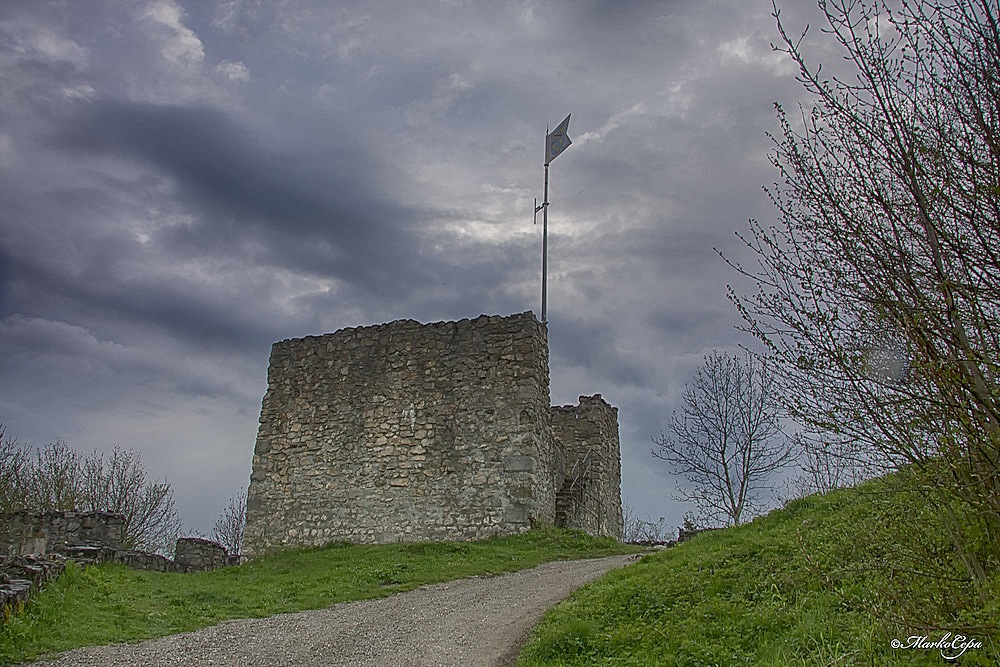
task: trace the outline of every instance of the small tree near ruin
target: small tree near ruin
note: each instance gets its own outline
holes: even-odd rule
[[[684,387],[681,415],[674,413],[669,423],[670,434],[653,438],[652,456],[667,462],[673,473],[682,477],[686,483],[679,488],[678,499],[694,503],[703,520],[730,525],[739,525],[764,506],[766,493],[773,490],[772,476],[793,460],[794,443],[781,432],[781,410],[773,379],[765,362],[750,355],[735,356],[714,351]]]
[[[244,488],[237,495],[229,499],[228,504],[221,515],[216,520],[212,528],[211,539],[222,545],[231,556],[242,552],[246,520],[246,503],[247,495]]]
[[[126,549],[134,549],[162,553],[171,553],[182,528],[176,509],[171,486],[164,480],[147,482],[140,454],[132,449],[125,450],[116,445],[108,459],[96,451],[82,460],[82,494],[77,509],[118,513],[125,517],[122,546]]]

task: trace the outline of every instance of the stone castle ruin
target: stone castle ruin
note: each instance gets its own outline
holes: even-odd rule
[[[550,407],[547,332],[531,312],[506,317],[494,316],[424,325],[409,319],[273,344],[248,495],[244,553],[258,555],[283,548],[322,545],[337,541],[364,543],[435,540],[466,540],[525,531],[534,524],[553,524],[621,538],[620,457],[617,411],[598,395],[580,398],[579,406]]]

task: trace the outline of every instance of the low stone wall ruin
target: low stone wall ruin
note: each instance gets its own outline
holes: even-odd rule
[[[5,621],[12,615],[20,611],[27,602],[31,594],[47,582],[56,578],[62,573],[65,567],[65,559],[57,556],[44,557],[24,556],[0,556],[0,622]]]
[[[70,545],[89,545],[120,549],[124,524],[123,515],[101,512],[41,511],[23,510],[18,512],[0,515],[0,555],[21,555],[55,553],[63,553]]]
[[[9,514],[0,514],[0,621],[21,609],[32,593],[45,583],[61,574],[68,559],[81,564],[114,563],[141,570],[183,573],[200,572],[238,564],[241,560],[240,555],[231,555],[218,543],[203,538],[187,537],[177,539],[174,560],[158,554],[121,549],[124,516],[103,512],[21,511]]]
[[[90,562],[111,562],[123,564],[137,569],[174,572],[192,572],[208,570],[239,563],[239,555],[229,555],[223,547],[214,541],[193,537],[184,537],[177,540],[174,560],[155,554],[121,548],[124,519],[123,515],[103,512],[39,511],[23,511],[0,515],[0,555],[13,556],[33,556],[56,554]]]

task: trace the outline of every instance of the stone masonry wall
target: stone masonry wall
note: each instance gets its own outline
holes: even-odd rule
[[[545,327],[529,312],[507,317],[494,316],[425,325],[409,320],[275,343],[272,349],[248,496],[245,552],[253,556],[286,547],[320,545],[335,541],[374,543],[401,541],[472,539],[524,531],[534,522],[554,522],[558,458],[548,427],[548,355]]]
[[[12,513],[0,514],[0,559],[16,559],[20,557],[40,557],[54,555],[85,561],[120,563],[136,569],[171,572],[197,572],[240,563],[239,554],[230,555],[219,543],[202,538],[182,537],[177,539],[174,560],[161,555],[134,550],[121,550],[125,517],[121,514],[105,512],[85,512],[50,510],[45,511],[24,510]]]
[[[0,516],[0,554],[13,556],[30,554],[65,553],[66,547],[83,545],[116,549],[121,547],[124,517],[118,514],[102,512],[38,511],[26,510]]]
[[[621,505],[620,447],[617,409],[605,402],[599,393],[591,397],[581,396],[577,406],[555,406],[551,408],[551,426],[553,437],[563,454],[563,473],[565,478],[560,493],[561,523],[569,527],[581,528],[593,534],[611,536],[622,540],[623,528]]]

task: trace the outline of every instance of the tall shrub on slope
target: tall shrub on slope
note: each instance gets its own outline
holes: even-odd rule
[[[755,294],[730,294],[749,326],[783,367],[789,408],[821,438],[852,449],[876,471],[904,466],[934,510],[933,515],[963,561],[968,579],[985,596],[990,573],[1000,570],[1000,121],[1000,11],[995,0],[936,2],[902,0],[897,11],[883,1],[822,0],[823,35],[843,57],[830,75],[808,57],[805,36],[790,35],[775,8],[780,38],[778,49],[792,58],[810,105],[791,115],[778,105],[780,129],[772,159],[781,181],[768,190],[780,217],[770,228],[753,221],[744,240],[756,256],[757,267],[732,264],[758,284]]]

